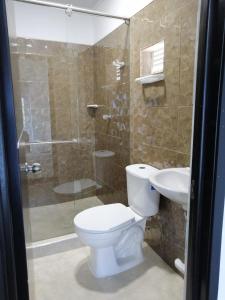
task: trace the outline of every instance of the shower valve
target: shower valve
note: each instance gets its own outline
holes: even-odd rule
[[[29,173],[35,173],[41,171],[41,164],[39,163],[34,163],[31,165],[30,165],[26,162],[23,166],[22,165],[20,169],[22,169],[20,170],[28,174]]]

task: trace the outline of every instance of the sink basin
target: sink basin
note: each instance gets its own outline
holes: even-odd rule
[[[190,173],[190,168],[169,168],[171,169],[167,169],[159,170],[150,175],[150,179],[149,177],[150,182],[155,189],[161,194],[171,200],[176,202],[177,203],[182,205],[183,209],[187,210],[187,207],[189,195]]]

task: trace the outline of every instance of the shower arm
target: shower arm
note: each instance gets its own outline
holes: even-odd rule
[[[17,2],[21,2],[31,4],[43,6],[52,7],[66,10],[69,9],[72,11],[86,14],[98,16],[111,18],[115,19],[119,19],[125,21],[126,24],[129,24],[130,20],[130,19],[126,17],[109,14],[99,11],[82,8],[68,4],[57,3],[48,1],[36,0],[16,0]]]

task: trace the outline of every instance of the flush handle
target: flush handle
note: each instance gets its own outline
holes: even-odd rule
[[[22,171],[28,174],[29,173],[36,173],[41,171],[41,164],[39,163],[34,163],[31,165],[30,166],[27,162],[22,166],[21,167],[21,171]]]

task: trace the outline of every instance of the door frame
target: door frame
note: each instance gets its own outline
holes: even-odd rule
[[[202,0],[199,33],[199,40],[195,110],[192,161],[192,174],[190,210],[189,237],[186,300],[216,300],[218,287],[219,264],[220,250],[218,246],[221,242],[222,220],[224,205],[224,190],[223,183],[225,179],[225,155],[225,133],[223,129],[225,125],[225,81],[223,60],[224,14],[224,0]],[[8,35],[5,0],[0,0],[0,92],[0,181],[0,276],[0,290],[3,300],[29,300],[28,289],[25,241],[24,232],[19,167],[15,116],[13,100],[13,91],[10,60],[9,40]]]
[[[28,282],[26,252],[24,230],[20,180],[19,163],[17,145],[16,120],[15,121],[14,101],[11,68],[9,42],[5,0],[0,0],[0,77],[0,165],[0,216],[1,220],[0,224],[1,228],[0,233],[0,272],[2,273],[0,277],[0,285],[4,291],[5,299],[16,300],[29,300],[28,289]]]
[[[225,108],[225,89],[224,42],[225,0],[210,0],[206,1],[202,0],[200,10],[200,14],[197,65],[195,97],[192,163],[191,188],[188,248],[186,284],[186,300],[217,300],[219,276],[221,240],[222,234],[225,188]]]

